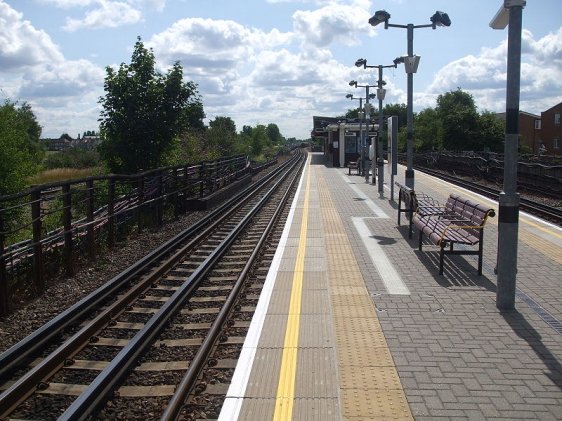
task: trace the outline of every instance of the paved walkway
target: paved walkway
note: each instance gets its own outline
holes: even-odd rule
[[[390,420],[562,420],[562,230],[522,214],[520,221],[516,310],[503,313],[495,307],[495,267],[497,239],[497,217],[488,221],[485,233],[483,275],[478,277],[476,256],[453,256],[445,261],[444,275],[438,275],[439,255],[437,247],[428,245],[418,252],[416,236],[409,240],[407,225],[397,226],[397,204],[391,200],[389,188],[380,197],[376,187],[366,183],[362,177],[347,175],[347,169],[325,167],[322,155],[314,154],[303,178],[288,224],[272,266],[220,419],[267,420]],[[416,188],[443,202],[452,191],[497,208],[497,203],[416,172]]]

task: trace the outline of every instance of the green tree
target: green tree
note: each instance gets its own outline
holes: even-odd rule
[[[250,141],[251,153],[254,158],[262,154],[264,148],[267,144],[268,138],[267,139],[266,127],[262,125],[259,125],[253,128]]]
[[[450,150],[478,150],[479,146],[477,128],[478,130],[478,113],[472,95],[458,88],[456,91],[451,91],[438,96],[436,112],[441,120],[443,129],[443,148]]]
[[[38,167],[38,157],[42,151],[38,142],[41,130],[30,107],[26,104],[18,108],[13,102],[5,101],[4,105],[0,106],[0,163],[0,195],[15,193],[26,187],[26,178],[36,172]]]
[[[383,113],[385,117],[398,116],[398,126],[399,128],[407,126],[407,108],[406,104],[386,104],[383,109]]]
[[[442,149],[443,135],[443,129],[441,121],[438,116],[434,108],[427,108],[416,114],[414,123],[415,131],[415,147],[416,151],[437,151]]]
[[[107,66],[104,87],[106,94],[99,100],[103,107],[100,127],[103,140],[100,146],[100,153],[112,172],[121,173],[132,173],[142,169],[154,168],[161,164],[166,153],[172,147],[174,138],[191,125],[202,121],[202,107],[196,84],[192,82],[183,82],[183,69],[177,61],[165,76],[155,70],[155,58],[152,50],[147,50],[139,37],[135,45],[130,65],[122,63],[117,71]]]
[[[487,147],[493,152],[503,152],[504,145],[503,145],[505,130],[505,122],[492,112],[485,111],[480,114],[478,121],[478,138],[476,139],[478,142],[478,150],[483,150]]]
[[[284,138],[281,134],[279,128],[276,124],[272,123],[270,123],[266,128],[266,133],[268,138],[272,144],[277,145],[284,143],[285,139]]]
[[[220,156],[228,156],[234,154],[234,148],[237,137],[236,126],[234,121],[229,117],[221,117],[219,116],[209,122],[209,127],[207,134],[210,143],[218,151]]]

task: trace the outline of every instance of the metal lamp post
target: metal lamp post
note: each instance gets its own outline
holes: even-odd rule
[[[521,51],[522,11],[526,3],[524,0],[504,0],[503,4],[490,23],[492,29],[503,29],[508,26],[507,78],[506,91],[506,122],[504,152],[504,166],[503,189],[499,196],[498,246],[497,257],[497,284],[496,307],[501,310],[509,310],[515,307],[517,261],[519,202],[519,195],[517,191],[517,176],[518,154],[520,81]]]
[[[355,97],[351,94],[347,94],[346,97],[352,100],[358,100],[360,101],[359,106],[359,113],[358,113],[360,125],[360,134],[359,138],[360,144],[360,160],[361,164],[360,171],[364,171],[364,164],[365,166],[364,157],[363,132],[363,121],[364,115],[362,102],[363,104],[363,97]]]
[[[365,87],[366,91],[365,101],[366,99],[365,107],[365,111],[366,133],[365,140],[362,144],[362,151],[364,144],[366,147],[366,141],[369,136],[370,124],[370,106],[369,99],[375,99],[375,94],[369,94],[369,87],[375,87],[375,85],[359,85],[357,81],[353,80],[349,82],[349,85],[355,87],[355,88],[360,87]],[[365,174],[365,181],[368,182],[369,180],[369,171],[370,170],[366,169]],[[374,183],[375,175],[375,171],[374,164],[372,164],[373,178],[373,185]]]
[[[386,83],[383,79],[383,68],[397,67],[396,62],[392,65],[367,65],[367,60],[362,58],[357,60],[355,64],[357,67],[372,68],[378,68],[377,92],[377,96],[379,100],[378,128],[377,147],[377,155],[378,181],[378,191],[382,194],[384,185],[384,162],[382,141],[383,115],[383,101],[387,92],[383,87]],[[373,175],[373,184],[375,184],[374,179]]]
[[[431,24],[419,25],[409,24],[405,25],[389,24],[390,14],[384,10],[379,10],[368,21],[370,25],[375,26],[381,23],[385,23],[385,29],[391,27],[407,29],[407,57],[410,62],[415,56],[419,63],[419,56],[413,55],[413,39],[414,29],[421,28],[430,28],[434,29],[438,26],[450,26],[451,22],[447,14],[438,10],[430,19]],[[405,184],[409,187],[414,188],[413,151],[414,142],[413,125],[413,72],[407,72],[407,168],[405,174]],[[417,62],[415,67],[417,68]]]

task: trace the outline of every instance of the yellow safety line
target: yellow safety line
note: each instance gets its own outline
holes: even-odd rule
[[[274,421],[286,421],[291,420],[295,395],[295,386],[297,359],[298,342],[300,325],[300,317],[302,297],[302,289],[304,266],[305,249],[307,240],[307,230],[308,208],[310,184],[310,166],[307,178],[304,200],[299,244],[295,266],[292,287],[283,352],[280,370],[280,375],[277,392],[274,416]]]

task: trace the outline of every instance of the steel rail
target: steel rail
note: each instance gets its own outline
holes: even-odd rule
[[[281,177],[234,228],[220,244],[186,280],[183,284],[169,299],[148,321],[144,326],[117,355],[110,363],[94,380],[86,389],[66,410],[58,419],[62,421],[83,420],[90,416],[98,405],[109,397],[120,383],[124,375],[133,367],[137,360],[154,340],[171,317],[184,305],[186,300],[190,297],[201,281],[210,271],[216,263],[224,254],[245,228],[283,182]]]
[[[144,272],[157,261],[161,259],[173,249],[177,243],[192,236],[203,227],[221,215],[225,210],[239,202],[244,196],[257,189],[281,172],[294,161],[298,160],[298,155],[284,163],[261,180],[236,194],[230,199],[218,207],[209,214],[157,248],[103,285],[70,307],[29,335],[5,351],[0,356],[0,379],[18,367],[34,353],[43,347],[66,327],[78,320],[100,304],[110,296],[120,290],[132,279]]]
[[[108,324],[128,306],[158,278],[162,275],[181,258],[190,249],[204,238],[240,207],[244,206],[245,200],[242,200],[234,207],[222,214],[215,220],[186,244],[176,250],[157,266],[144,276],[144,279],[132,288],[124,295],[90,321],[69,339],[39,363],[26,373],[4,392],[0,396],[0,416],[5,416],[15,409],[18,405],[32,394],[35,386],[45,379],[50,377],[65,364],[66,359],[70,359],[84,347],[92,336]]]
[[[289,187],[285,193],[251,255],[244,267],[226,301],[212,325],[200,348],[198,350],[182,379],[178,385],[161,418],[162,421],[177,420],[179,416],[181,409],[185,401],[195,386],[197,379],[222,331],[223,327],[227,320],[238,297],[240,291],[252,266],[257,258],[262,247],[270,233],[273,229],[278,218],[285,206],[291,193],[291,189],[295,184],[302,170],[302,162],[301,167],[292,179]]]

